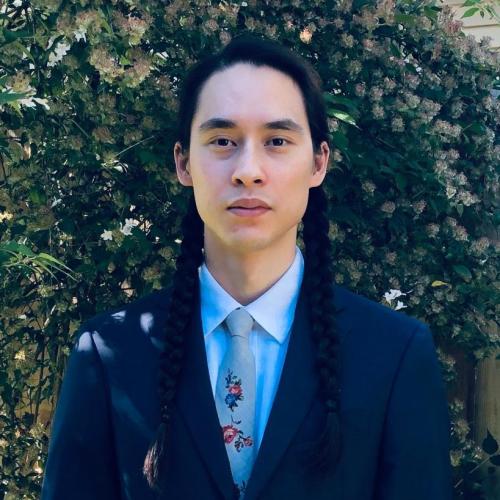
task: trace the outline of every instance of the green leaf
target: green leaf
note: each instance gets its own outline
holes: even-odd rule
[[[26,93],[4,92],[0,92],[0,104],[16,101],[25,97],[29,94],[27,93]]]
[[[358,110],[356,102],[349,98],[341,95],[335,95],[329,92],[324,92],[323,94],[325,101],[329,104],[342,105],[351,110],[351,113],[355,114]]]
[[[344,150],[348,148],[348,140],[344,133],[339,130],[336,131],[330,134],[331,139],[333,144],[337,147],[342,150]]]
[[[485,439],[483,440],[482,445],[483,450],[490,455],[492,455],[498,451],[498,444],[497,442],[487,428],[487,435]]]
[[[13,242],[0,243],[0,251],[3,250],[8,251],[28,257],[35,257],[36,254],[29,248],[26,245]]]
[[[415,26],[417,18],[416,16],[412,15],[398,13],[394,15],[394,17],[395,21],[400,24],[408,26]]]
[[[43,204],[47,203],[47,197],[45,193],[33,187],[34,188],[31,188],[28,195],[31,201],[36,204]]]
[[[475,5],[481,2],[481,0],[467,0],[460,6],[465,7],[466,7],[470,6]]]
[[[395,176],[395,181],[398,188],[401,192],[405,192],[405,191],[407,184],[407,180],[405,176],[399,173],[396,173]]]
[[[391,41],[390,48],[391,54],[396,57],[401,57],[401,52],[399,48],[394,41]]]
[[[466,266],[460,265],[453,265],[453,268],[457,274],[459,274],[464,280],[468,282],[472,279],[472,275],[470,271]]]
[[[149,149],[141,148],[136,148],[136,153],[140,160],[142,164],[144,164],[159,163],[160,159],[154,152]]]
[[[354,119],[351,115],[343,111],[337,110],[329,110],[329,114],[334,117],[358,128]]]
[[[11,42],[15,41],[19,38],[28,37],[32,36],[32,33],[28,30],[16,30],[16,31],[5,29],[7,28],[2,28],[2,32],[4,37],[7,42]]]
[[[430,19],[436,21],[438,16],[438,14],[441,10],[441,8],[433,6],[425,6],[424,9],[424,14]]]
[[[470,17],[474,15],[479,9],[478,7],[474,7],[469,9],[461,16],[461,19],[464,18]]]
[[[36,65],[36,62],[33,56],[27,47],[26,47],[18,40],[14,42],[13,41],[12,46],[17,48],[31,60],[34,65]]]
[[[479,122],[472,122],[471,124],[463,128],[464,131],[472,132],[475,134],[484,134],[486,130],[486,128],[484,124]]]
[[[42,252],[40,253],[39,253],[37,257],[47,261],[50,263],[56,264],[56,265],[66,269],[70,271],[73,271],[68,267],[64,264],[64,263],[52,256],[48,254]]]
[[[335,209],[334,216],[335,220],[339,222],[344,222],[348,224],[353,227],[362,227],[362,222],[358,216],[347,206],[337,206]]]
[[[100,14],[100,20],[108,34],[114,36],[113,30],[112,29],[106,18],[106,17],[101,8],[97,9]]]
[[[38,266],[42,268],[44,270],[54,278],[56,278],[56,277],[52,271],[51,272],[50,268],[39,262],[38,261],[37,266]]]
[[[387,25],[382,25],[375,29],[373,33],[378,37],[392,37],[397,29],[398,28],[393,26]]]
[[[372,0],[354,0],[353,3],[353,8],[357,10],[358,9],[360,9],[365,5],[372,3]]]
[[[448,283],[438,280],[436,280],[431,283],[432,288],[433,287],[438,287],[442,286],[449,285]]]

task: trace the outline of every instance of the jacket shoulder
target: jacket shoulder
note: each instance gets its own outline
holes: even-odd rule
[[[411,316],[400,310],[396,310],[390,307],[351,290],[346,287],[334,284],[334,302],[340,318],[342,314],[350,316],[351,325],[360,328],[369,327],[369,331],[387,332],[391,335],[407,338],[411,336],[418,329],[429,330],[428,325],[423,321],[415,317]]]
[[[113,307],[103,311],[83,321],[82,325],[103,327],[107,325],[111,325],[124,322],[149,312],[158,314],[166,310],[166,305],[169,299],[169,289],[164,288],[157,290],[135,299],[130,302]]]
[[[133,346],[138,341],[148,338],[155,344],[161,341],[167,316],[170,293],[170,289],[164,288],[145,295],[130,302],[99,313],[83,321],[78,330],[76,337],[77,344],[88,335],[92,337],[101,354],[106,351],[105,346],[114,346],[126,340]]]

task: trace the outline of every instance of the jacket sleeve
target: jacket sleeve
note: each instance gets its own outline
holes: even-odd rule
[[[120,494],[107,395],[103,369],[91,332],[86,330],[86,324],[83,324],[68,361],[52,424],[50,441],[41,494],[41,500],[120,500]]]
[[[394,381],[388,404],[379,460],[377,481],[374,500],[452,500],[452,474],[450,456],[450,421],[445,387],[431,331],[426,324],[422,323],[414,332],[401,359]]]

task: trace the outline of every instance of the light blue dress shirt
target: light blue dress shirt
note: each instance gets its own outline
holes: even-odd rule
[[[219,368],[228,345],[228,335],[222,325],[228,314],[238,307],[245,307],[255,321],[249,340],[250,346],[255,358],[256,370],[256,416],[255,421],[256,431],[255,442],[258,450],[259,449],[278,386],[286,354],[304,271],[304,259],[298,245],[293,263],[276,283],[262,295],[248,305],[243,306],[228,293],[214,278],[204,262],[199,268],[202,325],[205,343],[210,380],[214,397]]]

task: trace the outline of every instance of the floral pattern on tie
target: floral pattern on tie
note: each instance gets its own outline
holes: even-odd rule
[[[235,483],[234,484],[235,486],[238,490],[238,498],[240,498],[243,493],[245,493],[247,486],[247,482],[243,480],[241,484]]]
[[[237,401],[241,401],[244,400],[243,393],[241,385],[241,379],[234,375],[233,374],[232,370],[228,369],[228,373],[225,379],[226,384],[225,386],[228,391],[228,393],[225,398],[225,403],[227,404],[231,411],[234,411],[234,407],[238,407]]]
[[[253,439],[250,435],[245,437],[243,431],[236,426],[240,424],[242,420],[236,421],[232,419],[232,423],[229,425],[221,426],[222,431],[225,444],[227,445],[233,443],[237,452],[240,452],[242,448],[252,446],[253,444]]]

